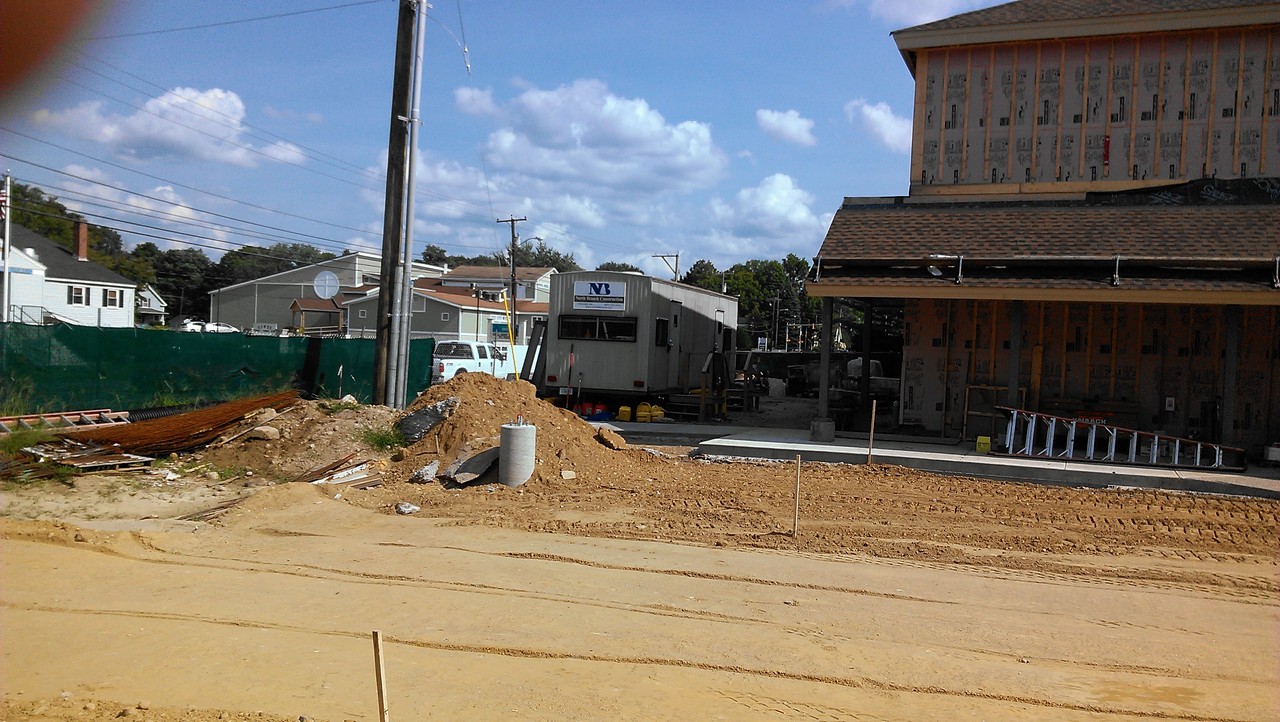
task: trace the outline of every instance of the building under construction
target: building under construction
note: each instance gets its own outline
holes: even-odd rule
[[[895,198],[847,198],[835,216],[806,288],[811,295],[831,298],[896,299],[904,303],[903,380],[898,422],[946,437],[1002,436],[1008,416],[999,406],[1242,447],[1253,457],[1280,440],[1280,3],[1239,0],[1080,2],[1022,0],[893,33],[916,83],[910,194]]]

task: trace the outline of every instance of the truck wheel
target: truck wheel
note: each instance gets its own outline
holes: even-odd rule
[[[462,369],[458,369],[455,373],[455,377],[459,376],[464,375],[469,372],[464,368]]]

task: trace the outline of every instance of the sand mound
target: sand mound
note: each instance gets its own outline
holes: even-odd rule
[[[505,381],[486,374],[462,374],[443,384],[432,386],[409,407],[407,414],[450,398],[458,398],[458,406],[452,414],[406,450],[404,463],[415,469],[431,460],[439,459],[442,468],[459,458],[463,458],[500,444],[501,425],[515,422],[519,419],[536,427],[536,463],[531,483],[561,476],[561,471],[617,463],[619,452],[606,448],[597,438],[597,429],[571,412],[536,397],[536,388],[526,381]]]

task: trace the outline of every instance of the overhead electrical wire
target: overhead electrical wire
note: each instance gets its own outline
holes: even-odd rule
[[[302,145],[278,134],[258,128],[214,108],[200,106],[201,110],[224,118],[231,122],[221,122],[182,104],[173,103],[160,95],[156,99],[172,107],[238,132],[248,129],[253,132],[245,133],[252,137],[253,133],[259,133],[289,144],[299,149],[303,157],[325,165],[346,170],[352,170],[370,179],[385,180],[385,175]],[[116,163],[80,152],[1,126],[1,130],[75,154],[91,160],[199,193],[264,211],[362,234],[367,234],[365,230],[281,211],[162,178]],[[251,146],[221,137],[209,132],[126,101],[72,79],[63,77],[61,79],[126,106],[227,144],[267,158],[294,166],[320,176],[368,190],[368,186],[309,167],[299,162],[286,160],[272,156]],[[273,14],[265,16],[183,27],[104,36],[95,39],[109,39],[178,32],[256,22],[378,3],[386,0],[361,0],[361,1],[299,11]],[[553,239],[557,237],[595,247],[621,249],[621,246],[567,231],[549,231],[543,230],[542,234]],[[327,239],[286,229],[254,223],[250,221],[207,211],[199,211],[208,214],[329,243],[343,243],[334,239]],[[119,67],[81,51],[85,57],[166,93],[165,88]],[[481,209],[480,204],[419,188],[417,192],[448,203]],[[147,94],[147,91],[114,78],[96,69],[80,63],[72,63],[81,69],[140,93]],[[468,75],[471,71],[469,51],[465,43],[465,32],[459,0],[458,4],[459,24],[464,37],[460,45]],[[490,180],[485,159],[481,156],[481,168],[485,181],[485,188],[489,204],[489,215],[494,214]],[[272,236],[240,229],[231,230],[262,239],[268,239]],[[461,215],[488,220],[482,214],[459,209]],[[498,243],[496,231],[492,230],[495,245],[501,248],[496,253],[506,252],[506,242]],[[456,243],[448,243],[450,247],[483,249],[487,247]],[[63,172],[45,166],[20,159],[13,159],[54,172]],[[132,194],[169,204],[173,202],[137,193]],[[103,185],[118,191],[123,190],[113,186]],[[86,182],[96,182],[83,178],[77,178]],[[138,214],[138,208],[131,211]]]
[[[102,40],[137,37],[182,32],[258,22],[359,6],[387,2],[387,0],[358,0],[353,2],[317,8],[312,8],[296,11],[277,13],[261,16],[172,28],[107,35],[90,38],[90,40]]]

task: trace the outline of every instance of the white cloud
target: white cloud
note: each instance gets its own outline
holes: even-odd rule
[[[528,89],[509,104],[512,124],[493,133],[488,140],[487,157],[492,168],[562,183],[579,192],[618,192],[648,194],[677,193],[710,186],[722,176],[728,162],[723,151],[714,144],[708,124],[692,121],[670,124],[643,99],[622,98],[610,92],[603,82],[592,80],[582,80],[552,90]]]
[[[888,104],[883,102],[872,104],[860,97],[845,104],[844,109],[846,116],[851,123],[860,124],[866,128],[885,146],[894,152],[903,153],[911,153],[912,122],[910,118],[896,115]]]
[[[480,90],[475,88],[464,87],[455,89],[454,93],[456,106],[463,112],[472,115],[497,115],[498,109],[493,99],[491,90]]]
[[[102,211],[101,202],[117,207],[108,212],[112,216],[131,218],[142,224],[167,228],[180,233],[190,231],[193,223],[205,226],[196,232],[223,242],[229,237],[226,231],[216,227],[220,220],[203,212],[193,209],[173,186],[163,185],[144,189],[136,193],[125,189],[124,184],[100,169],[71,164],[63,169],[72,180],[65,182],[64,187],[69,193],[60,194],[60,200],[70,209],[91,216]],[[144,238],[162,249],[184,248],[189,246],[162,238]],[[95,205],[85,205],[80,202],[81,197],[95,198]],[[215,257],[221,253],[205,248],[206,253]]]
[[[756,114],[757,124],[765,133],[776,139],[803,146],[813,146],[818,142],[811,132],[815,121],[801,117],[796,110],[790,110],[783,112],[765,109],[757,109]]]
[[[33,115],[34,121],[108,146],[116,155],[137,160],[168,159],[196,159],[249,167],[254,166],[263,159],[296,163],[303,159],[301,151],[290,143],[276,143],[260,146],[253,143],[243,122],[246,115],[244,103],[235,92],[219,89],[201,90],[178,88],[145,102],[142,110],[127,116],[104,113],[100,102],[88,102],[64,111],[38,110]]]
[[[912,0],[908,3],[901,0],[830,0],[831,5],[847,8],[865,8],[871,15],[899,28],[909,27],[930,22],[955,15],[1008,2],[1010,0]]]
[[[830,218],[816,215],[811,207],[814,202],[813,196],[796,185],[795,181],[787,175],[779,173],[767,177],[757,186],[741,189],[732,201],[716,199],[711,202],[711,212],[718,229],[712,233],[711,243],[724,251],[740,255],[745,249],[743,244],[749,244],[751,257],[767,257],[780,251],[784,254],[796,248],[816,247],[821,240],[829,224]]]

